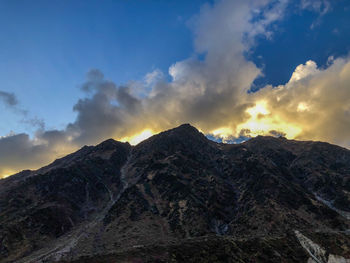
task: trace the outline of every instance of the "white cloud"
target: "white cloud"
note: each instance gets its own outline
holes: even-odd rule
[[[325,14],[331,10],[331,5],[329,1],[327,0],[302,0],[301,3],[301,7],[302,9],[306,9],[320,13],[320,15],[324,15]]]
[[[295,71],[293,73],[291,78],[289,82],[291,83],[308,77],[314,75],[318,73],[320,71],[317,69],[317,65],[314,61],[310,60],[303,64],[302,64],[296,67]]]
[[[350,63],[349,57],[343,58],[334,59],[331,65],[325,69],[318,68],[315,62],[309,61],[304,65],[300,65],[296,68],[290,81],[284,85],[273,88],[272,87],[263,89],[253,95],[253,100],[265,100],[271,113],[271,116],[278,116],[292,127],[299,127],[300,131],[295,137],[301,139],[321,140],[330,142],[345,146],[350,147]]]
[[[162,71],[158,69],[156,69],[151,72],[146,74],[144,78],[144,81],[147,87],[148,86],[153,85],[160,80],[164,78],[164,75]]]

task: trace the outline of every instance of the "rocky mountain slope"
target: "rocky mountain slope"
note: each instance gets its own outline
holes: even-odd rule
[[[325,262],[350,262],[350,150],[326,143],[297,141],[271,137],[257,137],[241,144],[234,145],[216,143],[209,140],[192,126],[186,124],[154,136],[134,147],[110,139],[96,146],[87,146],[36,171],[25,171],[0,181],[0,262]]]

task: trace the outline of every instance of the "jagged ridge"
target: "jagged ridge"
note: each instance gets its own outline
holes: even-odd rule
[[[350,258],[349,220],[344,215],[350,212],[350,151],[327,143],[291,141],[284,138],[258,137],[237,145],[219,144],[209,140],[192,126],[186,124],[151,137],[134,147],[110,139],[94,147],[88,146],[37,171],[25,172],[0,181],[0,262],[35,262],[48,261],[105,262],[142,260],[167,262],[171,260],[182,262],[228,262],[250,261],[261,262],[306,262],[309,256],[300,244],[295,234],[296,229],[321,245],[330,253]]]

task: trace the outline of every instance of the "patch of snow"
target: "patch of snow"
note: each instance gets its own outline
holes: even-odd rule
[[[341,256],[330,254],[327,261],[326,256],[326,250],[296,230],[295,234],[299,241],[302,247],[307,251],[310,256],[310,257],[307,262],[308,263],[350,263],[350,259],[347,259]]]
[[[308,253],[315,262],[320,263],[327,263],[327,261],[325,257],[326,251],[326,250],[321,247],[317,244],[312,241],[305,236],[300,233],[300,232],[296,230],[295,233],[296,237],[297,237],[301,245]]]

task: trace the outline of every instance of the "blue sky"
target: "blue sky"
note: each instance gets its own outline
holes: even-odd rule
[[[256,83],[258,87],[268,84],[276,85],[283,84],[289,79],[296,66],[303,63],[307,60],[313,60],[320,66],[325,66],[330,56],[338,57],[347,55],[350,51],[350,24],[349,20],[350,12],[350,2],[345,0],[331,1],[332,5],[330,10],[322,16],[318,13],[313,12],[309,10],[289,12],[286,18],[279,23],[272,40],[264,38],[259,39],[258,44],[251,55],[251,59],[258,65],[264,68],[265,77],[257,80]],[[316,26],[310,28],[314,22]],[[295,7],[290,10],[296,10]]]
[[[30,111],[30,114],[44,120],[48,128],[62,128],[69,122],[74,120],[73,106],[82,95],[77,87],[85,81],[85,75],[90,69],[98,68],[110,79],[118,83],[125,83],[129,81],[142,79],[145,74],[156,68],[166,71],[171,64],[187,57],[193,53],[191,33],[186,23],[193,14],[197,13],[204,1],[78,1],[56,1],[24,1],[11,0],[0,2],[0,90],[16,93],[21,107]],[[12,113],[3,107],[0,116],[3,121],[0,125],[0,135],[5,135],[11,130],[17,132],[28,131],[31,127],[20,122],[21,116]]]
[[[192,16],[198,13],[201,6],[207,2],[202,0],[186,1],[69,1],[23,1],[11,0],[0,2],[0,90],[15,93],[20,103],[19,107],[29,111],[29,115],[45,121],[47,129],[62,129],[69,122],[73,121],[75,117],[72,107],[82,95],[78,87],[84,81],[86,73],[93,68],[101,70],[107,78],[119,84],[142,79],[145,74],[155,69],[160,69],[165,73],[173,63],[194,55],[193,38],[188,22]],[[349,53],[350,47],[350,24],[348,20],[350,9],[348,1],[336,1],[324,16],[309,10],[298,11],[290,6],[291,10],[282,21],[276,23],[272,39],[260,38],[247,56],[262,69],[265,76],[256,80],[252,89],[258,89],[267,84],[279,85],[287,82],[296,66],[311,58],[320,65],[325,65],[329,56],[341,56]],[[23,117],[2,105],[0,116],[2,120],[0,127],[0,134],[5,135],[11,131],[18,132],[28,131],[32,133],[36,128],[22,122]],[[318,19],[318,23],[312,30],[310,26]]]

